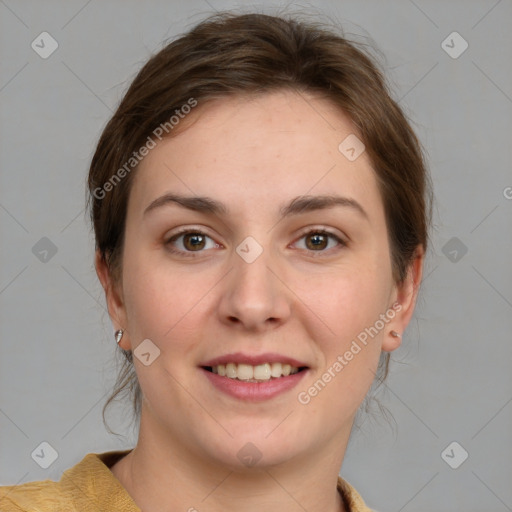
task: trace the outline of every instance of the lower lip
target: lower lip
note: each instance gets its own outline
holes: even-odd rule
[[[200,369],[214,386],[221,391],[235,398],[250,401],[262,401],[270,399],[295,387],[304,376],[308,370],[303,370],[285,377],[273,378],[267,381],[257,382],[247,382],[222,376],[201,368]]]

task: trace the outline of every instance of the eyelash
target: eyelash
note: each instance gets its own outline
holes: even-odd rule
[[[188,228],[185,228],[171,236],[164,244],[170,252],[187,257],[196,257],[206,250],[194,251],[187,251],[177,250],[172,247],[172,243],[182,236],[188,234],[192,234],[204,236],[213,240],[211,237],[202,231]],[[346,247],[347,243],[334,233],[322,228],[315,229],[312,229],[302,234],[296,241],[313,234],[317,234],[329,237],[335,240],[342,247]],[[318,257],[329,251],[327,249],[316,251],[305,249],[306,251],[310,252],[312,257]]]

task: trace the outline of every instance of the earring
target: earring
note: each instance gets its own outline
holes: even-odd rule
[[[120,329],[115,332],[115,339],[118,345],[119,345],[120,342],[123,336],[124,331]]]
[[[394,337],[399,338],[401,338],[401,335],[397,332],[393,330],[391,332],[390,330],[390,334]]]

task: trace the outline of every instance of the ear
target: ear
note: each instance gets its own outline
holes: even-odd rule
[[[104,290],[108,312],[115,330],[126,328],[127,322],[126,312],[124,302],[121,283],[115,283],[107,264],[98,249],[95,253],[95,268],[98,277]],[[128,340],[125,335],[119,345],[125,350],[131,350]]]
[[[396,312],[395,316],[389,323],[382,344],[382,350],[386,352],[390,352],[398,348],[401,343],[401,337],[412,317],[415,307],[421,281],[423,272],[424,256],[424,250],[421,245],[416,248],[414,258],[409,267],[404,282],[396,284],[396,298],[394,302],[395,306],[391,308]],[[397,332],[400,336],[392,336],[391,331]]]

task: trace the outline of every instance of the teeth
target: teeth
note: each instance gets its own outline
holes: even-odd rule
[[[232,379],[236,379],[244,381],[266,381],[272,378],[278,378],[282,376],[287,376],[298,372],[298,368],[292,366],[288,364],[274,363],[265,363],[260,365],[254,366],[246,364],[241,364],[229,363],[225,365],[219,365],[212,367],[212,372],[221,376],[225,376]]]
[[[233,363],[228,363],[226,366],[226,376],[233,379],[237,378],[237,365],[236,365]]]
[[[282,365],[279,363],[272,363],[271,368],[271,376],[275,378],[277,378],[281,376],[282,372]]]
[[[239,364],[237,369],[236,371],[236,375],[239,380],[243,380],[246,381],[254,378],[254,371],[253,366],[245,364]]]
[[[269,380],[271,376],[271,366],[268,362],[264,364],[260,365],[254,367],[254,379],[261,380]]]

